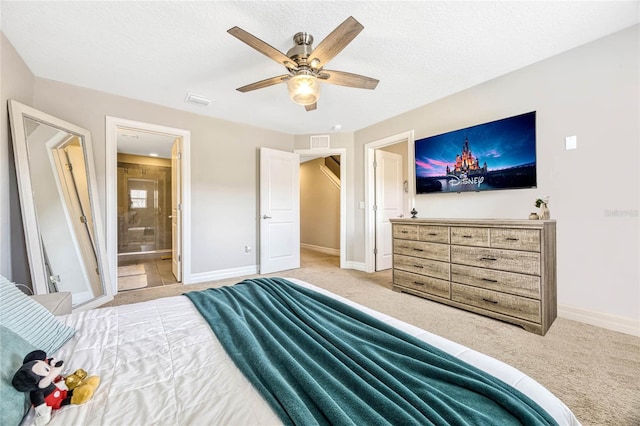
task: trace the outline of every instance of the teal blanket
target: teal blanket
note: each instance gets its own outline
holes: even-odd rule
[[[314,424],[357,425],[508,425],[513,424],[536,425],[557,424],[548,414],[528,397],[505,383],[422,341],[348,305],[280,278],[244,280],[233,286],[185,293],[206,320],[233,361],[263,396],[285,424],[310,425]]]

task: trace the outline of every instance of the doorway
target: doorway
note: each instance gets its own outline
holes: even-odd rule
[[[414,152],[414,131],[406,132],[388,137],[365,144],[365,266],[366,272],[373,272],[377,270],[376,265],[377,255],[387,255],[392,242],[388,241],[384,246],[377,236],[384,237],[384,221],[378,220],[381,213],[378,203],[380,196],[376,196],[376,150],[395,151],[391,146],[406,142],[406,167],[407,175],[402,190],[404,194],[402,204],[402,213],[395,213],[396,217],[400,215],[406,216],[414,204],[415,195],[415,182],[413,170]],[[387,236],[390,241],[390,233]]]
[[[190,283],[190,225],[189,156],[190,131],[112,117],[107,117],[106,132],[107,243],[107,253],[109,261],[109,271],[114,284],[114,294],[120,291],[146,287],[150,284],[160,285],[181,282]]]
[[[339,189],[339,258],[340,256],[339,268],[347,268],[346,253],[346,237],[347,233],[346,228],[346,195],[348,179],[346,149],[341,148],[325,149],[302,149],[294,150],[294,153],[298,153],[302,162],[304,159],[324,157],[334,157],[338,159],[337,170],[340,176]]]
[[[173,193],[172,147],[176,142],[172,136],[160,135],[131,130],[119,129],[117,137],[117,204],[118,290],[123,291],[178,283],[178,275],[172,272],[172,213]]]

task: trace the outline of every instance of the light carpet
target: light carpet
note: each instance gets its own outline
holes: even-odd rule
[[[568,406],[584,425],[601,425],[634,426],[640,425],[640,338],[562,318],[557,319],[544,337],[526,331],[519,327],[407,294],[391,291],[391,271],[372,273],[340,269],[338,257],[302,249],[301,254],[301,268],[267,275],[297,278],[306,281],[364,305],[484,353],[518,368],[545,386]],[[107,306],[127,304],[237,283],[248,276],[185,286],[179,284],[157,287],[119,294]]]

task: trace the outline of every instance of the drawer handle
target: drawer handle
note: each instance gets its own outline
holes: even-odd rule
[[[481,257],[480,260],[484,260],[495,261],[497,260],[497,258],[485,257]]]
[[[414,281],[414,284],[417,285],[424,286],[425,284],[421,282]]]
[[[427,234],[431,236],[435,236],[438,235],[434,232],[431,232]]]
[[[413,248],[414,252],[415,251],[423,252],[425,250],[417,248]]]
[[[422,269],[425,267],[421,265],[413,265],[414,267]]]
[[[498,302],[493,300],[485,299],[487,298],[482,298],[483,301],[488,302],[493,304],[497,304]]]
[[[463,235],[463,238],[473,238],[473,236],[469,235]]]
[[[482,277],[482,281],[490,282],[495,283],[499,282],[498,281],[498,280],[483,278]]]
[[[401,230],[400,232],[404,234],[407,234],[409,232],[405,230]]]
[[[511,241],[516,241],[520,240],[518,238],[508,237],[507,236],[506,240]]]

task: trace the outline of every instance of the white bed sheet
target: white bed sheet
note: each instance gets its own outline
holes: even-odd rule
[[[90,402],[80,406],[67,406],[53,412],[50,425],[232,425],[261,425],[282,424],[277,416],[229,358],[208,325],[186,297],[176,296],[134,304],[90,310],[59,317],[63,322],[77,329],[75,336],[56,353],[55,357],[65,361],[68,375],[80,367],[101,377],[101,383]],[[569,408],[544,387],[522,372],[500,361],[401,321],[350,301],[306,282],[290,278],[294,282],[352,305],[473,365],[497,377],[526,394],[551,414],[560,425],[580,425]],[[22,423],[28,425],[32,423],[33,417],[31,413]]]

